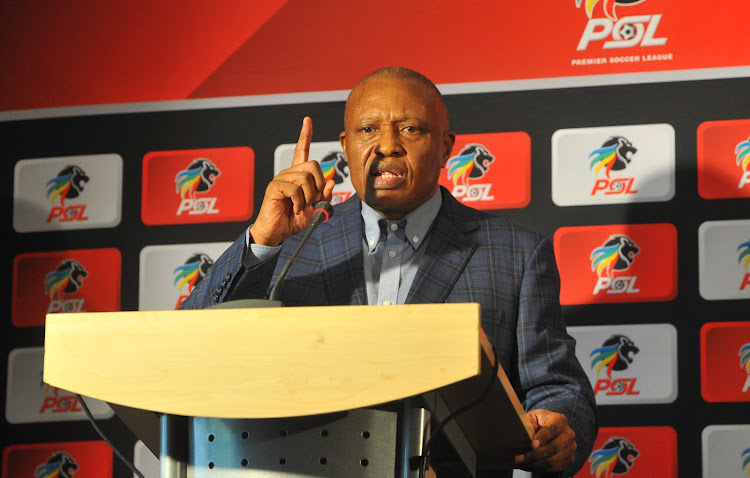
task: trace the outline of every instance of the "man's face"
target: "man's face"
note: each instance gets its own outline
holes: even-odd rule
[[[346,106],[345,131],[339,135],[349,165],[351,181],[359,197],[376,210],[386,219],[399,219],[429,199],[436,190],[440,173],[450,155],[455,137],[448,129],[444,111],[435,92],[416,80],[384,76],[379,76],[368,80],[353,91]]]

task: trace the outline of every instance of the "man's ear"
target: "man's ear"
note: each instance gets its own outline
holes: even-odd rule
[[[442,167],[445,167],[446,164],[451,155],[452,151],[455,141],[455,134],[450,130],[445,133],[443,140],[443,148],[442,163]]]
[[[339,136],[339,140],[342,148],[344,152],[345,155],[346,153],[346,135],[345,131],[342,131]]]

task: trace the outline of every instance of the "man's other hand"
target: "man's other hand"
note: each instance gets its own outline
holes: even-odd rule
[[[567,418],[562,414],[543,409],[531,410],[526,415],[535,431],[532,438],[531,449],[523,454],[515,455],[515,466],[526,471],[547,472],[563,471],[573,463],[577,446],[574,432],[568,424]]]

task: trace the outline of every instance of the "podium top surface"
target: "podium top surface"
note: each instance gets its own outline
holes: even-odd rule
[[[393,306],[338,306],[83,313],[46,315],[44,381],[53,386],[118,405],[177,415],[228,418],[272,418],[322,414],[377,405],[434,390],[480,374],[481,350],[489,344],[481,329],[479,304],[418,304]]]

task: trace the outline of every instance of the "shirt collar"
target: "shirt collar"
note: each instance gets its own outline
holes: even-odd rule
[[[415,250],[423,243],[427,233],[439,211],[442,204],[442,196],[439,187],[431,198],[404,217],[407,220],[405,232],[407,240]],[[362,201],[361,213],[364,223],[364,230],[369,251],[373,252],[381,239],[381,231],[379,222],[382,218],[378,212]]]

